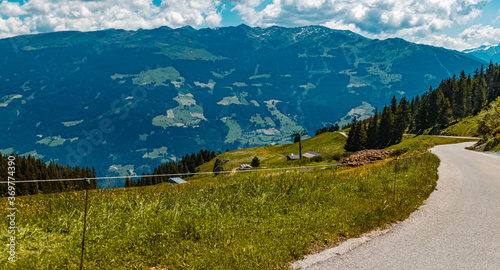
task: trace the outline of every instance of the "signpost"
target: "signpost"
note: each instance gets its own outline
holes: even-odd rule
[[[291,137],[298,138],[299,146],[299,153],[300,159],[304,158],[302,156],[301,139],[302,135],[303,136],[308,134],[304,131],[306,130],[300,130],[298,131],[294,131],[294,132],[291,136]]]

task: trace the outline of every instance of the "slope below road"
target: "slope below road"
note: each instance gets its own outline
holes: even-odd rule
[[[335,248],[312,256],[292,265],[304,269],[496,269],[500,269],[500,198],[500,157],[463,149],[473,144],[469,142],[459,144],[438,146],[430,150],[441,159],[437,189],[433,192],[423,205],[406,220],[381,233],[374,233],[379,235],[368,241],[369,237],[351,240]]]

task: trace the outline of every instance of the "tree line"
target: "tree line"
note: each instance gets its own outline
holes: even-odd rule
[[[491,63],[487,68],[476,69],[473,76],[462,71],[458,79],[456,75],[441,82],[438,88],[430,90],[421,96],[417,95],[409,102],[404,96],[398,103],[395,95],[391,101],[390,106],[385,106],[381,114],[376,110],[375,115],[367,119],[360,121],[353,119],[345,148],[348,151],[357,151],[368,148],[375,149],[384,148],[400,142],[405,130],[418,133],[431,128],[443,128],[452,122],[478,113],[490,103],[500,96],[500,65]]]
[[[340,130],[340,126],[337,124],[333,124],[335,125],[332,125],[328,127],[324,127],[317,130],[316,129],[316,134],[314,135],[318,135],[326,132],[335,132]]]
[[[59,179],[82,178],[96,178],[96,172],[94,168],[86,168],[63,166],[56,163],[49,163],[48,165],[40,159],[36,159],[30,155],[26,157],[17,155],[11,155],[15,157],[13,160],[15,170],[12,175],[8,173],[9,171],[9,155],[0,155],[0,181],[8,181],[9,176],[15,179],[13,182],[25,180],[38,180]],[[49,182],[41,182],[19,183],[15,184],[16,196],[33,195],[41,193],[50,193],[85,189],[86,181],[53,181]],[[0,192],[1,196],[7,196],[8,184],[0,184]],[[90,189],[97,189],[97,184],[96,180],[91,180]]]
[[[353,152],[368,148],[371,149],[381,149],[400,142],[406,128],[411,123],[411,112],[410,103],[403,97],[398,104],[398,102],[394,96],[391,102],[391,106],[385,106],[380,116],[377,109],[375,115],[363,121],[357,121],[356,117],[354,117],[345,147],[346,151],[350,151]]]
[[[152,175],[174,174],[195,173],[197,167],[211,160],[221,153],[202,149],[196,154],[187,154],[183,157],[177,162],[168,162],[159,166],[155,168]],[[135,181],[126,177],[125,182],[125,187],[147,186],[152,185],[159,184],[157,183],[167,182],[170,176],[156,176],[152,177],[143,177]]]

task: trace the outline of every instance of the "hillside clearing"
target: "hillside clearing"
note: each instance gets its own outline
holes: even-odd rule
[[[221,176],[202,181],[192,181],[187,184],[174,186],[166,184],[142,188],[95,190],[89,192],[89,210],[85,260],[85,269],[147,269],[151,267],[174,269],[271,269],[287,267],[287,263],[300,258],[312,250],[333,245],[340,241],[406,218],[434,189],[439,161],[433,155],[428,154],[401,162],[396,181],[396,196],[393,197],[394,163],[384,162],[352,169],[337,168],[305,172],[295,172],[278,174],[262,173],[237,174],[231,177]],[[84,201],[84,192],[67,193],[18,197],[19,242],[18,260],[15,265],[7,262],[5,256],[0,261],[0,268],[5,269],[58,269],[78,268],[79,260]],[[4,230],[0,234],[5,240],[8,233]]]
[[[224,166],[225,171],[238,167],[242,164],[250,164],[253,157],[258,157],[261,163],[261,167],[295,166],[302,165],[310,161],[308,158],[298,162],[296,161],[287,162],[286,156],[292,154],[299,155],[299,149],[298,142],[293,144],[271,145],[259,147],[248,148],[235,150],[220,154],[217,158],[222,159],[227,159],[228,161]],[[345,151],[343,147],[345,144],[346,138],[339,133],[328,132],[306,139],[302,141],[302,154],[311,151],[316,152],[323,155],[325,162],[334,160],[337,161],[346,155]],[[201,172],[209,172],[213,170],[215,159],[202,165],[197,169]]]
[[[354,168],[342,167],[331,167],[320,169],[249,172],[242,174],[196,177],[188,178],[188,183],[182,185],[162,184],[145,187],[98,190],[89,190],[89,209],[84,268],[89,269],[190,269],[264,269],[289,268],[289,262],[298,260],[308,253],[336,245],[342,241],[406,218],[430,195],[436,184],[439,161],[434,155],[428,153],[399,161],[384,161]],[[79,191],[56,194],[42,194],[17,198],[18,208],[17,262],[13,265],[6,261],[6,257],[0,258],[0,269],[59,269],[78,268],[79,262],[85,192]],[[426,136],[407,136],[401,144],[393,147],[398,154],[408,155],[422,151],[433,145],[461,141],[461,139]],[[342,153],[346,137],[335,133],[325,133],[304,141],[304,150],[327,151]],[[294,149],[294,145],[277,145],[265,147],[232,151],[222,154],[228,157],[244,156],[238,152],[254,153],[263,152],[262,158],[269,161]],[[8,231],[2,230],[0,236],[6,241]],[[1,209],[2,214],[7,215],[7,210]],[[278,165],[283,162],[276,158]]]

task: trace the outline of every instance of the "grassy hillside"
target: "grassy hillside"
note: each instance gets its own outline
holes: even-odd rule
[[[300,165],[311,161],[307,158],[302,161],[295,161],[287,162],[286,156],[292,154],[299,155],[299,143],[293,143],[295,144],[273,145],[241,149],[227,152],[220,155],[216,158],[229,160],[224,166],[225,171],[238,167],[243,163],[250,164],[253,157],[257,156],[261,162],[261,167],[292,166]],[[326,132],[302,141],[302,152],[305,153],[311,151],[324,155],[324,161],[338,161],[345,153],[344,147],[346,140],[345,136],[337,133]],[[215,159],[200,166],[198,171],[205,172],[212,171],[215,163]]]
[[[223,175],[199,181],[191,181],[183,185],[164,184],[148,187],[107,190],[93,190],[89,192],[89,208],[84,269],[192,269],[288,269],[288,263],[301,258],[311,251],[335,245],[341,241],[406,218],[429,196],[436,184],[439,160],[430,154],[401,161],[396,172],[394,162],[383,162],[355,168],[333,168],[303,172],[256,172],[231,176]],[[15,201],[18,205],[17,222],[17,260],[14,265],[6,261],[7,256],[0,257],[0,269],[77,269],[79,263],[85,192],[77,192],[20,197]],[[7,230],[0,230],[0,238],[7,242]],[[6,209],[1,208],[0,215],[7,215]],[[6,203],[6,199],[0,199],[1,203]]]
[[[487,151],[500,151],[500,97],[498,99],[490,103],[489,106],[483,109],[476,115],[465,118],[460,121],[456,122],[449,126],[441,132],[442,135],[465,136],[480,136],[481,139],[476,146],[475,149]]]
[[[479,132],[478,131],[479,125],[478,121],[479,119],[479,115],[474,115],[476,116],[470,116],[465,118],[460,121],[457,121],[452,123],[447,127],[443,130],[441,131],[441,135],[456,136],[469,136],[474,137],[479,136]]]
[[[488,107],[482,110],[479,115],[479,131],[483,137],[481,141],[477,144],[485,151],[500,151],[500,96],[494,102],[490,103]]]
[[[302,170],[248,172],[244,174],[193,177],[184,185],[161,184],[153,186],[89,191],[89,211],[86,230],[85,269],[188,269],[288,269],[290,263],[311,252],[334,246],[347,239],[407,218],[431,193],[436,185],[439,159],[424,150],[436,145],[463,142],[469,139],[422,136],[405,136],[401,143],[391,147],[396,155],[409,155],[420,151],[426,154],[395,162],[389,160],[358,167],[330,167]],[[13,264],[0,256],[0,269],[77,269],[79,264],[85,191],[17,197],[17,263]],[[270,146],[230,151],[219,156],[232,160],[226,164],[237,167],[241,162],[249,163],[255,154],[271,167],[281,165],[293,166],[301,162],[284,162],[285,155],[298,151],[296,144]],[[332,157],[344,154],[345,137],[340,134],[325,133],[303,141],[304,152],[313,151]],[[0,237],[7,242],[7,230],[0,230]],[[213,165],[213,161],[203,166],[209,172]],[[0,215],[8,215],[6,208],[0,210]],[[5,198],[0,198],[0,203],[7,203]]]
[[[404,135],[401,143],[389,147],[387,148],[395,150],[393,155],[400,155],[404,153],[408,153],[421,152],[438,145],[451,144],[461,143],[462,142],[477,141],[477,139],[452,138],[432,136],[431,135]]]

